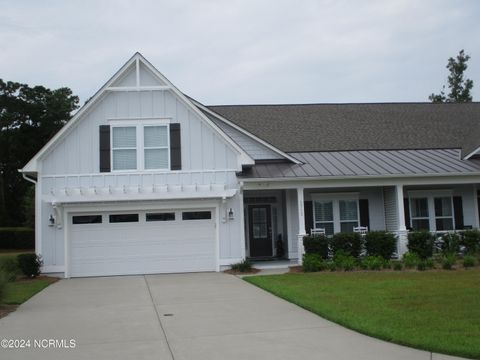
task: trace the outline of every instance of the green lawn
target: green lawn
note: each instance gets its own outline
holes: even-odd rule
[[[396,343],[430,351],[480,359],[480,268],[470,270],[411,272],[374,272],[294,273],[279,275],[246,277],[245,280],[323,317],[359,332]]]
[[[52,283],[52,278],[37,278],[35,279],[30,279],[26,280],[24,279],[13,282],[6,285],[5,296],[1,303],[12,305],[17,304],[15,305],[21,304],[26,301],[34,295],[42,290]]]
[[[0,304],[13,305],[17,305],[23,303],[34,295],[42,290],[56,280],[55,278],[41,277],[33,279],[18,278],[17,281],[8,283],[6,285],[4,298],[0,302]],[[27,250],[10,250],[12,251],[1,250],[0,255],[0,268],[3,261],[8,258],[16,258],[20,254],[34,252]],[[20,270],[18,270],[18,274],[20,275]]]

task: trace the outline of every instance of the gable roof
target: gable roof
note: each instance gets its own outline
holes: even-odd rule
[[[277,105],[248,105],[208,106],[208,108],[285,152],[303,152],[365,150],[442,149],[455,148],[462,149],[463,157],[480,147],[480,102],[459,104],[407,103],[341,104]]]
[[[161,73],[138,52],[136,52],[73,116],[37,153],[19,172],[30,173],[38,171],[37,162],[40,158],[51,150],[76,124],[89,110],[95,106],[98,102],[108,91],[139,90],[155,90],[157,89],[170,90],[204,121],[214,129],[224,140],[228,144],[240,154],[240,160],[242,164],[250,165],[254,164],[254,160],[236,143],[200,110]],[[147,86],[140,86],[140,79],[142,76],[141,65],[157,78],[159,85],[155,84]],[[132,86],[124,80],[131,75],[134,76],[132,80],[136,85]],[[132,65],[136,68],[132,75]],[[125,82],[128,86],[122,86]]]

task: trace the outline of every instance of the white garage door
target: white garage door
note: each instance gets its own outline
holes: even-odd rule
[[[93,276],[162,273],[209,271],[215,271],[216,267],[215,254],[215,218],[213,209],[205,210],[174,210],[116,212],[104,212],[75,214],[69,215],[70,239],[70,275],[74,277],[83,276]]]

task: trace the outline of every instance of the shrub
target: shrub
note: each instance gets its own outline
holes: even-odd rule
[[[433,269],[435,266],[433,258],[429,258],[424,260],[425,264],[426,267],[430,269]]]
[[[435,239],[434,235],[427,231],[413,231],[408,234],[408,245],[407,245],[409,252],[416,253],[421,259],[425,259],[431,257],[432,258]]]
[[[355,258],[359,257],[362,250],[362,236],[358,233],[349,233],[346,232],[342,233],[338,233],[333,235],[331,242],[332,250],[334,254],[341,250],[347,254]]]
[[[382,256],[383,263],[382,266],[383,269],[391,269],[392,265],[391,261],[383,258]]]
[[[468,254],[473,254],[479,251],[480,249],[480,231],[478,230],[467,230],[462,233],[461,246],[462,244],[465,248],[465,252]]]
[[[354,257],[347,254],[342,250],[338,250],[333,259],[333,261],[335,264],[336,268],[342,269],[345,271],[351,271],[355,268],[356,262],[356,261]]]
[[[401,261],[395,261],[391,263],[393,264],[393,269],[396,271],[401,271],[403,269],[403,265]]]
[[[417,253],[409,252],[408,252],[403,255],[403,262],[405,266],[405,268],[413,268],[417,267],[418,263],[420,262],[420,258]]]
[[[327,269],[331,271],[332,272],[336,271],[337,269],[337,264],[333,261],[331,261],[327,263]]]
[[[474,256],[469,255],[465,255],[463,259],[463,265],[465,268],[474,267],[476,262],[476,260]]]
[[[369,270],[381,270],[384,264],[384,258],[380,256],[367,256],[363,261],[365,265],[365,267]]]
[[[3,299],[5,294],[5,290],[8,282],[7,277],[4,273],[4,272],[0,270],[0,303],[1,303]]]
[[[33,229],[20,227],[18,228],[0,228],[0,249],[35,249],[35,234]]]
[[[420,271],[425,271],[427,267],[426,262],[426,260],[424,259],[420,259],[420,260],[417,264],[417,270]]]
[[[328,259],[329,255],[329,239],[324,235],[308,235],[303,237],[303,242],[306,254],[318,254],[324,259]]]
[[[12,282],[16,280],[16,276],[19,271],[17,259],[14,257],[6,257],[2,259],[0,259],[0,271],[2,271],[6,278],[9,282]]]
[[[458,234],[454,233],[447,233],[442,236],[441,241],[441,245],[440,245],[442,252],[444,255],[451,254],[455,254],[459,252],[460,248],[460,238]]]
[[[442,268],[446,270],[452,270],[456,262],[456,255],[454,254],[449,254],[445,256],[444,257],[442,261]]]
[[[382,231],[374,231],[368,232],[365,236],[365,248],[367,255],[372,256],[380,256],[386,259],[390,259],[395,251],[396,250],[397,240],[394,234],[388,232]]]
[[[18,265],[21,271],[25,276],[30,277],[37,277],[40,273],[40,268],[42,265],[42,261],[40,257],[35,254],[31,253],[32,254],[21,254],[17,256]]]
[[[313,272],[322,271],[326,269],[327,267],[326,263],[322,259],[321,255],[313,253],[309,253],[311,254],[305,254],[303,257],[303,271],[306,272]]]

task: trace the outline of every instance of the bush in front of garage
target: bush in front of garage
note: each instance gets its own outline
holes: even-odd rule
[[[27,254],[21,254],[17,256],[18,265],[21,271],[25,276],[30,277],[37,277],[40,273],[40,269],[43,263],[41,257],[33,253],[29,253]]]
[[[6,227],[4,228],[0,228],[0,249],[35,249],[35,234],[34,230],[30,228],[20,227]]]

